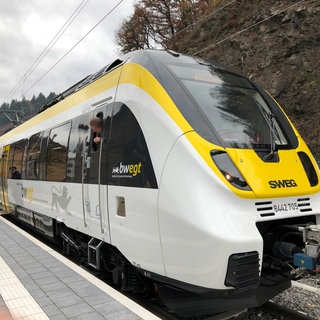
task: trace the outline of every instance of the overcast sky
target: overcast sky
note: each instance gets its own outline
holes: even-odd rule
[[[13,99],[20,99],[23,94],[29,100],[33,95],[37,95],[41,92],[47,96],[50,92],[60,93],[86,76],[95,72],[116,58],[119,50],[115,43],[115,31],[120,25],[122,20],[132,14],[134,0],[123,0],[119,6],[35,86],[31,89],[35,82],[41,77],[64,55],[99,21],[121,0],[0,0],[0,73],[1,77],[0,88],[0,105],[4,102],[9,102]],[[30,76],[26,80],[27,72],[46,47],[79,6],[84,4],[88,1],[80,13]],[[22,85],[13,95],[7,96],[23,77]]]

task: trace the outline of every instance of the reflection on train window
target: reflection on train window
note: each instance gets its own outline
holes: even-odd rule
[[[68,181],[80,183],[82,182],[82,175],[83,157],[84,149],[88,147],[86,143],[87,142],[86,138],[88,137],[89,127],[87,123],[89,118],[86,116],[81,116],[72,120],[72,125],[69,142],[69,146],[67,168],[67,175],[66,180]]]
[[[187,65],[189,66],[183,65],[170,65],[170,69],[181,79],[187,80],[187,79],[191,80],[202,81],[218,84],[220,85],[224,83],[230,86],[234,86],[251,89],[254,89],[253,85],[244,77],[229,72],[216,70],[210,66],[201,66],[197,65],[193,66]]]
[[[271,107],[251,83],[245,78],[232,73],[216,70],[206,65],[193,67],[171,65],[170,69],[180,80],[184,87],[193,99],[194,105],[202,116],[204,121],[193,121],[195,115],[190,121],[190,115],[186,117],[193,126],[196,131],[208,140],[226,147],[250,149],[269,150],[273,147],[282,148],[288,148],[288,141],[285,133]],[[195,107],[190,114],[195,113]],[[207,130],[209,125],[211,133]]]
[[[258,91],[254,88],[248,80],[238,75],[220,71],[216,71],[207,66],[197,66],[197,68],[170,66],[171,70],[179,77],[183,85],[191,95],[213,130],[223,146],[237,148],[270,149],[272,145],[283,146],[287,146],[288,142],[280,126],[269,107]],[[195,130],[200,133],[202,132],[201,124],[199,123]]]
[[[39,168],[40,150],[41,144],[42,132],[30,136],[27,153],[26,172],[26,177],[27,179],[36,180],[39,178]]]
[[[16,142],[14,146],[12,146],[13,150],[12,160],[11,169],[11,178],[15,179],[19,178],[19,174],[21,178],[22,168],[23,156],[24,154],[25,146],[27,142],[27,140],[23,140]]]
[[[207,117],[216,131],[219,137],[224,143],[225,146],[236,148],[268,148],[273,143],[286,146],[287,142],[277,122],[273,119],[267,117],[271,113],[264,101],[257,91],[250,89],[237,87],[221,86],[212,86],[211,84],[201,83],[192,84],[187,81],[183,81],[198,102]]]
[[[46,180],[53,181],[65,181],[66,175],[66,163],[68,151],[68,143],[71,124],[67,123],[51,130],[49,135],[49,139],[47,151],[47,159],[46,176]]]

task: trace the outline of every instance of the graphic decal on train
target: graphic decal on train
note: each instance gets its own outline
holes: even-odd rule
[[[62,186],[56,187],[58,186],[52,186],[51,189],[52,197],[51,206],[51,210],[60,211],[59,208],[63,209],[66,213],[70,214],[69,210],[68,209],[69,204],[72,198],[69,194],[69,190],[66,186],[60,187]]]
[[[112,177],[115,178],[131,178],[136,176],[141,173],[142,162],[140,162],[136,164],[123,164],[121,161],[119,165],[120,166],[113,167],[112,170]]]
[[[31,202],[32,204],[33,198],[33,187],[24,187],[21,183],[22,198],[24,198],[28,200],[30,204]]]

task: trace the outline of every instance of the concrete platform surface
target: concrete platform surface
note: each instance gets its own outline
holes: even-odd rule
[[[112,288],[80,267],[70,261],[0,216],[0,320],[68,320],[101,320],[105,319],[110,320],[160,320],[160,318],[154,315],[136,303]]]

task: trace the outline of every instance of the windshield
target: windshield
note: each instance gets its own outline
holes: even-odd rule
[[[170,65],[170,68],[173,72],[180,80],[185,88],[198,105],[203,116],[209,123],[212,128],[215,136],[212,140],[221,142],[224,147],[241,148],[268,149],[273,147],[287,145],[288,143],[277,121],[265,101],[260,94],[246,78],[230,73],[223,71],[217,71],[209,66],[199,65],[195,66],[177,65]],[[201,134],[201,124],[198,122],[195,130]]]

